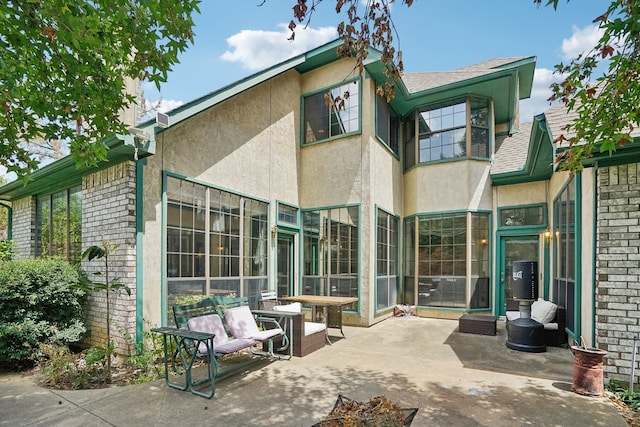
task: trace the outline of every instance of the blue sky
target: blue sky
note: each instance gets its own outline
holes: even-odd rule
[[[549,86],[555,77],[552,73],[554,65],[574,57],[579,53],[591,49],[599,37],[592,20],[606,11],[609,0],[569,1],[560,0],[558,11],[552,7],[536,6],[532,0],[415,0],[411,8],[394,3],[392,15],[398,32],[399,47],[402,51],[406,72],[429,71],[446,71],[498,57],[537,56],[532,98],[520,104],[523,121],[531,121],[532,117],[548,108]],[[240,0],[235,2],[204,0],[196,20],[194,45],[183,54],[159,92],[147,83],[143,85],[144,97],[153,104],[162,99],[159,110],[166,111],[336,38],[336,26],[345,17],[334,12],[335,1],[324,0],[314,14],[306,31],[300,25],[294,42],[288,41],[289,31],[286,26],[291,19],[294,0],[268,0],[260,6],[261,0]]]

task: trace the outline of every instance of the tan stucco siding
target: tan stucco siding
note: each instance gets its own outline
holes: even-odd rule
[[[495,187],[495,193],[494,193],[496,208],[520,206],[545,203],[547,199],[546,189],[547,185],[547,181],[539,181],[541,182],[536,182]]]
[[[492,206],[491,183],[488,174],[489,163],[479,161],[455,161],[419,166],[414,168],[405,174],[404,210],[406,216],[418,213],[464,210],[490,210]]]

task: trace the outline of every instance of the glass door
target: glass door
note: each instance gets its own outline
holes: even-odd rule
[[[293,296],[294,276],[294,236],[286,234],[278,233],[277,242],[277,297]]]
[[[539,262],[539,256],[540,252],[539,245],[539,235],[527,235],[525,236],[506,236],[502,237],[501,242],[500,280],[497,296],[497,314],[501,316],[505,315],[507,304],[513,304],[516,308],[518,303],[514,303],[513,296],[513,261],[535,261]]]

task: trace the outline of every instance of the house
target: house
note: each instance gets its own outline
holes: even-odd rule
[[[0,188],[0,200],[11,201],[14,249],[19,257],[60,255],[77,262],[82,249],[105,238],[121,246],[113,257],[114,272],[132,289],[131,296],[121,295],[114,303],[113,321],[139,336],[146,321],[154,325],[170,323],[170,306],[202,294],[233,294],[247,296],[255,308],[261,290],[275,289],[279,296],[305,294],[353,296],[359,299],[343,313],[346,324],[367,326],[387,318],[397,303],[416,305],[419,316],[456,319],[468,311],[503,316],[512,293],[511,263],[522,259],[538,261],[540,295],[566,306],[569,342],[583,338],[609,351],[607,374],[621,376],[631,368],[627,350],[638,329],[639,170],[634,150],[627,148],[614,157],[598,158],[583,173],[573,176],[555,169],[554,160],[558,148],[552,142],[569,116],[557,107],[535,117],[532,123],[520,125],[519,101],[530,96],[536,57],[500,58],[446,72],[407,73],[399,83],[391,103],[376,95],[376,85],[385,82],[379,51],[371,50],[362,76],[354,74],[354,61],[336,55],[339,39],[206,95],[170,112],[168,128],[151,121],[140,124],[131,135],[115,135],[107,141],[110,159],[98,168],[77,169],[68,157],[37,170],[28,186],[16,181]],[[104,296],[91,296],[87,314],[93,340],[104,339]],[[98,267],[83,261],[82,267],[89,272]]]

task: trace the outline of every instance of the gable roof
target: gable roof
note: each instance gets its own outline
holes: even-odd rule
[[[444,102],[448,102],[457,98],[464,98],[470,94],[494,100],[494,114],[496,123],[508,123],[510,133],[516,133],[518,126],[516,116],[518,101],[530,97],[536,60],[535,56],[525,57],[497,58],[449,71],[407,73],[403,75],[399,89],[392,103],[395,110],[402,116],[406,115],[419,106]]]

